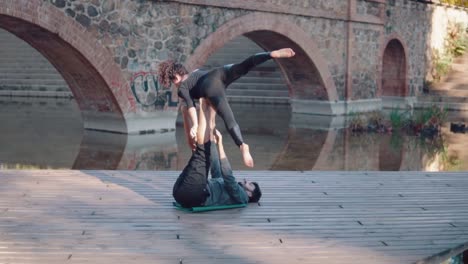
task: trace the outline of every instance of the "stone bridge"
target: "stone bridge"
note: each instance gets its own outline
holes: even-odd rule
[[[337,115],[381,109],[385,102],[408,102],[421,93],[430,64],[430,51],[437,43],[437,33],[433,21],[439,13],[438,24],[447,24],[450,19],[467,23],[468,19],[465,11],[445,6],[406,0],[318,0],[291,1],[269,0],[262,1],[244,0],[219,1],[215,0],[137,1],[121,0],[5,0],[0,2],[0,27],[22,39],[43,54],[60,73],[68,84],[81,110],[85,128],[120,133],[141,133],[174,127],[177,99],[174,93],[158,84],[154,73],[158,63],[168,58],[173,58],[185,63],[191,70],[202,66],[210,55],[237,36],[245,36],[266,50],[288,47],[294,48],[297,55],[292,59],[276,61],[287,83],[293,112],[326,115]],[[442,32],[438,39],[443,38],[446,33]]]

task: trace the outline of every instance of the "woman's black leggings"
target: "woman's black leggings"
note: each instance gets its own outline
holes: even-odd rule
[[[217,113],[224,121],[226,128],[235,142],[238,146],[242,145],[243,141],[240,128],[235,119],[232,111],[226,97],[225,90],[227,86],[250,71],[254,67],[272,58],[271,57],[269,52],[265,52],[263,53],[259,53],[249,57],[241,63],[226,65],[220,68],[215,69],[209,72],[204,79],[202,84],[204,89],[205,95],[204,97],[208,99],[215,109]]]

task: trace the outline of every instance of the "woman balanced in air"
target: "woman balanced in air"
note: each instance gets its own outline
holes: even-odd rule
[[[230,64],[207,71],[198,69],[190,73],[187,70],[183,65],[172,60],[167,60],[159,64],[158,71],[159,81],[163,86],[168,87],[173,83],[178,89],[178,95],[182,100],[181,108],[184,119],[184,126],[186,130],[187,137],[191,146],[195,140],[198,125],[197,114],[194,99],[206,98],[211,106],[224,121],[226,128],[236,144],[240,148],[245,166],[253,167],[254,163],[247,144],[243,140],[239,126],[236,121],[233,113],[227,99],[225,90],[227,86],[242,76],[246,74],[254,67],[272,58],[288,58],[296,55],[290,47],[269,52],[258,53],[249,57],[242,62],[237,64]],[[191,122],[190,126],[187,122]]]

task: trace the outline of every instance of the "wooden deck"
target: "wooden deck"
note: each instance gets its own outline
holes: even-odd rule
[[[91,171],[39,171],[0,171],[0,263],[183,263],[373,263],[437,263],[468,248],[468,172],[451,173],[403,172],[307,172],[237,171],[236,176],[256,180],[261,184],[264,196],[260,204],[251,204],[247,208],[194,214],[181,212],[172,207],[172,185],[179,172]]]

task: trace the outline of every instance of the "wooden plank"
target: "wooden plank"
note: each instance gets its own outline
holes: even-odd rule
[[[411,263],[421,260],[428,262],[445,250],[458,246],[468,241],[468,208],[466,204],[468,181],[467,173],[387,172],[317,172],[235,171],[236,176],[258,180],[261,184],[264,195],[260,204],[252,204],[244,209],[189,215],[172,208],[172,184],[180,173],[176,172],[126,171],[0,171],[0,263],[63,263],[67,261],[82,263],[134,262],[141,263],[204,263],[318,263]]]

